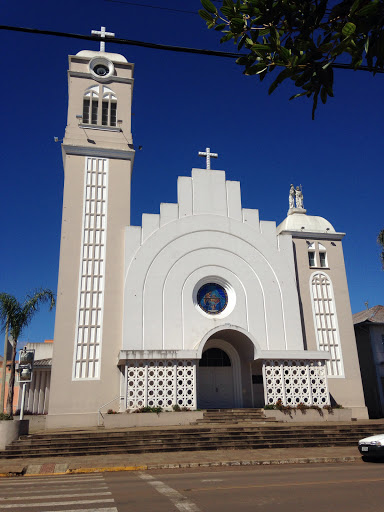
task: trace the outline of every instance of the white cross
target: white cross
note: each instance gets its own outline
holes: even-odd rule
[[[210,152],[210,148],[206,148],[206,151],[204,152],[199,152],[198,155],[201,156],[206,157],[206,169],[209,170],[211,169],[210,158],[218,158],[218,154],[216,153],[212,153]]]
[[[115,37],[115,33],[107,32],[106,33],[106,28],[102,26],[100,31],[94,30],[91,31],[91,34],[95,35],[99,35],[101,38],[110,37]],[[100,52],[105,52],[105,41],[100,41]]]

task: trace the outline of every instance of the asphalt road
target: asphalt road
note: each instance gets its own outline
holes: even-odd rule
[[[280,509],[286,512],[322,512],[326,511],[351,512],[384,512],[384,463],[363,463],[315,464],[227,468],[212,468],[205,470],[170,470],[138,472],[123,472],[98,474],[2,479],[0,483],[0,511],[35,512],[234,512],[275,512]]]

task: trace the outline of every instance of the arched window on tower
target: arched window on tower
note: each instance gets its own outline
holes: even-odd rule
[[[98,125],[98,115],[99,93],[99,86],[93,86],[86,90],[83,100],[83,109],[82,124],[89,124]]]
[[[100,86],[92,86],[85,91],[83,99],[83,108],[82,123],[109,127],[117,127],[117,99],[115,94],[112,90],[105,86],[102,86],[102,91],[100,95]]]
[[[103,88],[102,109],[102,126],[110,126],[115,127],[117,123],[117,99],[115,95],[112,90],[104,86]]]
[[[320,243],[318,244],[319,250],[319,259],[320,267],[324,268],[328,267],[327,256],[326,248]]]
[[[337,319],[332,283],[328,275],[322,272],[316,272],[311,277],[310,283],[313,313],[318,350],[328,351],[331,357],[327,364],[328,376],[333,377],[340,377],[344,375],[339,333]]]
[[[312,267],[316,267],[316,257],[315,246],[315,242],[308,244],[308,256],[309,266]]]

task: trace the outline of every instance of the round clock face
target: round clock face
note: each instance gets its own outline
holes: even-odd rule
[[[92,59],[89,63],[89,69],[94,78],[101,81],[110,79],[109,78],[113,75],[114,71],[114,67],[112,62],[104,57],[97,56]]]
[[[99,76],[106,76],[109,72],[109,68],[106,66],[102,64],[97,64],[93,69],[94,73],[98,75]]]
[[[221,313],[226,307],[228,303],[228,296],[226,291],[223,286],[216,283],[207,283],[202,286],[199,290],[197,294],[197,302],[200,308],[205,312],[213,315]]]

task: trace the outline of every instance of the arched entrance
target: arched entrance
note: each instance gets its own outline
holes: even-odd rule
[[[212,347],[203,352],[202,358],[199,362],[198,372],[199,376],[199,392],[198,401],[199,407],[204,409],[213,408],[230,408],[234,406],[233,368],[228,354],[220,348]]]
[[[255,354],[259,349],[246,332],[232,326],[232,328],[216,329],[207,334],[199,344],[199,350],[201,357],[197,366],[197,407],[201,409],[232,408],[255,407],[254,385],[255,375]]]
[[[242,407],[240,358],[236,350],[231,344],[224,340],[220,339],[209,339],[206,344],[203,351],[202,357],[199,362],[197,370],[197,392],[198,390],[197,401],[198,407],[202,409]]]

